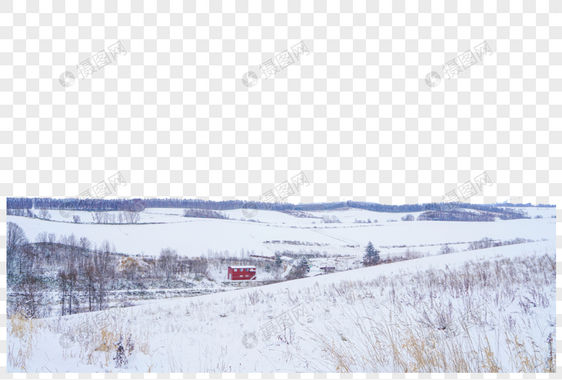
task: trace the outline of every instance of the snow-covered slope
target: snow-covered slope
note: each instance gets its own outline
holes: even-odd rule
[[[405,222],[400,219],[404,214],[380,213],[351,209],[310,214],[319,215],[336,215],[343,223],[323,224],[320,219],[299,218],[279,212],[260,210],[256,218],[268,223],[257,223],[234,220],[202,219],[180,217],[181,209],[148,209],[141,213],[141,223],[163,223],[159,224],[124,224],[120,225],[78,224],[8,216],[8,221],[15,222],[23,228],[30,240],[34,240],[37,235],[44,231],[51,233],[86,237],[98,245],[107,240],[114,244],[118,253],[137,254],[143,252],[148,255],[158,255],[161,249],[168,247],[175,249],[183,256],[198,256],[210,250],[236,252],[252,250],[257,254],[271,255],[277,250],[306,248],[301,246],[285,246],[264,244],[265,241],[297,241],[330,245],[324,248],[313,248],[321,251],[325,250],[330,254],[337,254],[347,245],[360,245],[362,250],[369,240],[376,246],[417,246],[474,241],[486,237],[503,240],[519,237],[532,240],[555,239],[555,219],[534,219],[488,222],[457,222],[415,221]],[[232,217],[243,217],[242,210],[232,210],[225,213]],[[379,220],[377,224],[352,223],[355,219],[364,220]],[[88,213],[82,211],[81,218],[83,222],[92,220]],[[61,219],[59,212],[52,210],[53,218]],[[390,218],[399,222],[386,222]]]
[[[410,371],[485,372],[496,369],[511,372],[530,372],[524,358],[532,356],[532,345],[536,343],[542,358],[547,348],[546,339],[555,328],[555,240],[437,256],[345,272],[195,298],[153,301],[148,304],[120,310],[120,314],[92,313],[49,319],[31,327],[20,321],[8,321],[8,332],[18,326],[21,334],[8,333],[8,351],[26,356],[18,360],[28,372],[237,372],[399,372]],[[132,337],[135,345],[126,367],[117,368],[113,359],[115,348],[108,352],[100,351],[104,338],[115,343],[120,333]],[[520,360],[507,350],[518,347],[504,340],[519,336],[520,349],[526,350]],[[80,339],[76,336],[79,329],[94,325],[93,332]],[[58,341],[63,337],[76,337],[76,342]],[[391,343],[403,345],[393,355]],[[8,371],[22,370],[12,363]],[[106,324],[103,335],[97,323]]]

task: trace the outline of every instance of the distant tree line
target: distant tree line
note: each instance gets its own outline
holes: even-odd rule
[[[495,221],[495,215],[490,213],[474,213],[463,210],[453,210],[449,211],[427,211],[419,215],[417,219],[419,221],[474,221],[479,222],[486,221],[491,222]]]
[[[502,206],[498,207],[494,205],[486,205],[472,204],[456,202],[450,202],[446,203],[430,203],[425,205],[425,211],[436,211],[440,212],[453,211],[460,209],[472,209],[487,212],[510,215],[515,215],[519,214],[526,217],[527,212],[523,210],[519,210],[511,208],[507,208],[507,209]],[[530,206],[515,206],[518,207],[531,207]]]
[[[119,211],[140,212],[145,210],[146,206],[145,200],[140,198],[132,199],[90,199],[68,198],[56,199],[58,198],[7,198],[7,209],[32,210],[30,209],[64,210],[91,211]]]
[[[236,200],[218,201],[195,199],[163,198],[131,199],[65,199],[43,198],[7,198],[7,209],[61,209],[91,211],[128,211],[139,212],[147,208],[180,208],[187,209],[228,210],[246,208],[261,210],[284,211],[327,211],[345,208],[354,208],[377,212],[408,213],[424,211],[450,211],[457,208],[463,208],[503,214],[510,212],[503,207],[530,207],[530,204],[519,204],[515,205],[506,203],[499,207],[495,205],[482,205],[458,202],[454,203],[437,203],[421,204],[389,205],[367,202],[346,201],[341,202],[303,204],[279,203],[260,202]],[[556,207],[554,206],[541,204],[540,207]]]
[[[477,210],[482,212],[475,213],[465,210],[466,207],[462,206],[453,207],[453,205],[432,204],[434,205],[428,205],[428,210],[418,216],[418,220],[423,221],[431,220],[436,221],[489,221],[493,222],[496,218],[500,218],[501,220],[522,219],[530,219],[526,211],[520,209],[489,207],[478,207],[482,205],[474,205],[473,209]]]
[[[548,207],[552,208],[556,207],[556,205],[544,204],[532,205],[531,203],[521,204],[515,204],[507,202],[503,202],[505,203],[495,203],[495,205],[502,207]]]
[[[130,224],[137,224],[140,220],[140,214],[137,212],[127,211],[117,213],[103,212],[95,212],[91,213],[94,223],[103,224],[121,224],[125,223]],[[75,214],[74,218],[74,222],[77,223],[81,220]]]

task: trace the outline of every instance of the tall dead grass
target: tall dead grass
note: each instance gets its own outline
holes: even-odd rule
[[[431,269],[407,275],[403,274],[381,276],[369,282],[344,282],[332,285],[329,289],[339,301],[344,322],[332,324],[321,331],[309,330],[312,338],[323,353],[323,359],[318,362],[317,370],[343,372],[553,372],[556,366],[554,343],[554,316],[550,306],[555,294],[555,260],[553,254],[535,255],[526,257],[470,262],[459,268]],[[345,341],[336,337],[345,335]]]
[[[33,355],[34,348],[40,336],[40,332],[43,325],[42,321],[27,317],[23,312],[16,312],[11,315],[9,319],[10,322],[8,326],[8,335],[19,339],[17,342],[8,343],[7,354],[7,358],[8,366],[19,369],[24,372],[28,372],[27,362]]]

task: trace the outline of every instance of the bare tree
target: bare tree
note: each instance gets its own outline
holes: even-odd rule
[[[56,243],[57,239],[55,234],[54,233],[50,233],[49,235],[48,233],[48,259],[49,261],[54,259],[57,252]]]
[[[13,274],[18,260],[18,254],[21,249],[24,245],[28,244],[28,240],[24,231],[20,226],[12,222],[7,222],[7,267],[8,275]]]
[[[45,307],[45,292],[40,277],[27,274],[21,278],[21,279],[14,288],[14,312],[20,312],[28,318],[40,318],[49,314],[49,306]]]
[[[200,257],[202,258],[196,258],[190,261],[189,264],[189,272],[194,274],[195,276],[200,275],[207,275],[208,264],[208,260],[206,258]]]
[[[24,275],[33,273],[33,267],[36,261],[37,257],[37,253],[32,244],[26,244],[21,247],[18,254],[19,258],[18,263],[19,271],[18,269],[19,274],[23,274]]]
[[[42,219],[51,219],[51,215],[47,209],[41,209],[39,213],[39,217]]]
[[[96,287],[97,281],[96,270],[93,262],[90,261],[86,263],[84,271],[85,284],[85,288],[88,298],[88,305],[89,311],[94,311],[96,298],[97,289]]]
[[[88,238],[84,237],[81,237],[79,243],[79,247],[83,249],[84,250],[89,250],[91,246],[91,243]]]
[[[168,285],[171,277],[174,272],[175,272],[175,268],[178,256],[176,251],[170,248],[162,249],[160,253],[159,262],[159,266],[163,273],[165,274]]]
[[[48,234],[45,230],[44,232],[37,234],[35,241],[35,242],[39,244],[43,244],[47,243],[48,239]]]
[[[103,216],[103,213],[99,212],[93,212],[91,215],[94,222],[95,223],[101,223],[101,220]]]
[[[76,223],[80,223],[80,216],[76,215],[73,215],[73,222]]]
[[[76,308],[77,298],[75,292],[76,292],[77,272],[74,268],[70,268],[72,269],[59,271],[58,276],[58,280],[61,299],[61,315],[72,314],[72,310],[73,300],[75,303]]]
[[[137,224],[140,220],[140,216],[139,213],[135,212],[125,211],[124,214],[125,219],[127,223]]]

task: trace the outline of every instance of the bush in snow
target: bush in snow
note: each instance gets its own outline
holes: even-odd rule
[[[440,250],[439,253],[442,254],[447,254],[454,253],[455,251],[455,249],[448,244],[444,244],[446,245],[442,245]]]
[[[324,215],[322,218],[323,222],[326,223],[341,223],[341,222],[337,216],[333,215],[331,217],[327,215]]]
[[[184,209],[183,212],[183,217],[205,218],[224,219],[228,219],[228,218],[225,214],[215,211],[211,210],[199,209]]]

